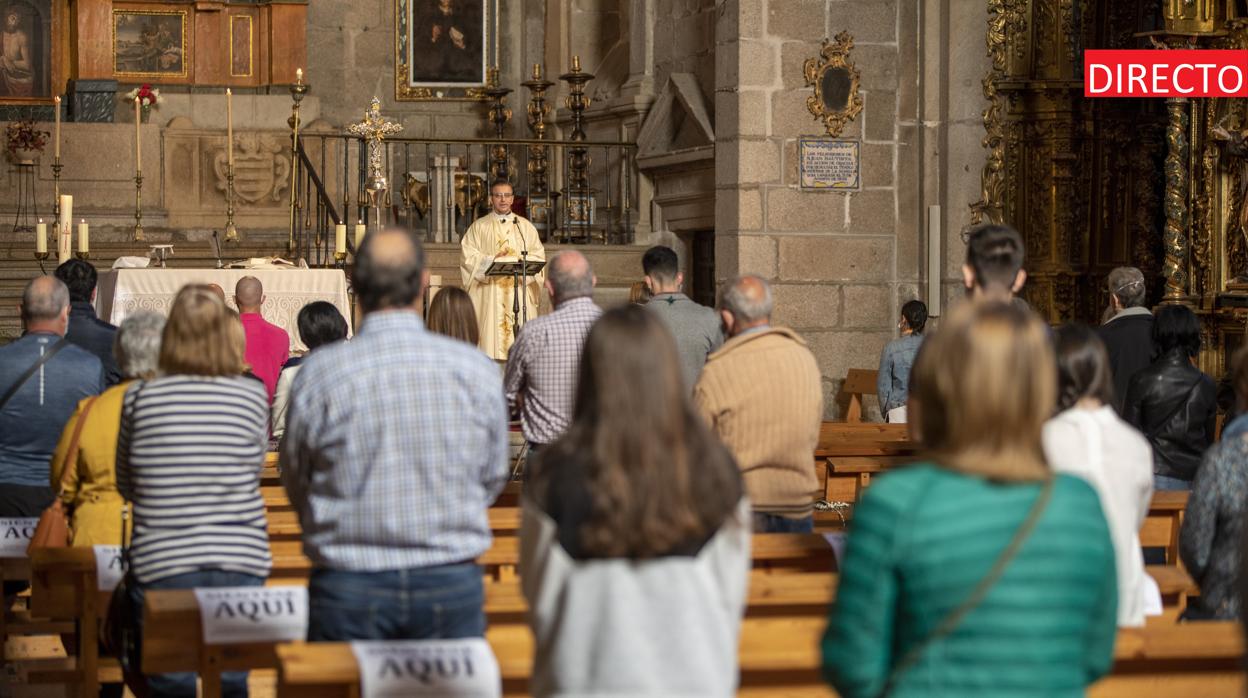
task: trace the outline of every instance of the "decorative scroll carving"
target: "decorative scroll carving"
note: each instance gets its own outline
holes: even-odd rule
[[[849,61],[849,54],[854,44],[852,36],[846,31],[841,31],[831,43],[825,38],[819,57],[808,58],[804,63],[803,70],[807,86],[814,88],[814,94],[807,98],[807,108],[815,118],[823,121],[827,136],[838,138],[847,124],[863,110],[863,101],[859,92],[860,75],[855,65]]]
[[[284,139],[275,134],[241,133],[235,136],[235,195],[247,203],[255,204],[264,201],[278,202],[282,200],[289,184],[290,170],[290,155],[285,150]],[[224,194],[228,189],[228,154],[224,146],[213,156],[213,169],[215,176],[215,188]]]
[[[1188,99],[1172,98],[1167,100],[1168,123],[1166,132],[1167,154],[1164,167],[1166,186],[1163,206],[1166,218],[1163,234],[1164,253],[1163,272],[1166,282],[1166,301],[1178,301],[1188,294],[1188,280],[1187,205],[1188,185],[1186,165],[1188,154],[1187,128],[1189,124]]]

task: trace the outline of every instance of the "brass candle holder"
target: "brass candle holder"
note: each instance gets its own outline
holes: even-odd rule
[[[227,163],[226,177],[227,179],[227,222],[226,221],[224,240],[228,243],[237,243],[239,240],[239,235],[234,222],[234,182],[235,178],[234,167],[233,163]]]
[[[53,175],[54,189],[53,219],[59,218],[60,200],[60,180],[62,165],[60,155],[54,157],[51,167]]]
[[[37,260],[42,274],[46,275],[46,271],[44,267],[44,263],[49,257],[51,253],[47,251],[41,252],[37,251],[33,253],[34,258]]]
[[[347,252],[337,252],[337,250],[334,254],[334,259],[335,261],[334,266],[337,268],[346,268],[346,261],[348,256]]]
[[[594,193],[589,184],[588,173],[590,162],[587,148],[574,146],[569,148],[568,181],[564,199],[569,226],[584,232],[588,241],[590,227],[594,219]],[[591,98],[585,94],[585,85],[596,76],[582,71],[579,56],[574,56],[571,70],[558,78],[568,84],[569,92],[565,98],[565,105],[571,113],[573,127],[568,140],[579,142],[587,140],[584,128],[584,113],[591,103]]]
[[[135,180],[136,193],[135,216],[135,223],[132,240],[136,242],[140,242],[145,240],[142,223],[141,198],[142,186],[143,178],[140,171],[136,169]]]
[[[74,255],[77,259],[84,260],[89,259],[90,255],[88,251],[74,250]]]
[[[288,253],[293,255],[296,247],[295,234],[298,218],[297,186],[293,184],[298,181],[300,166],[300,159],[298,155],[298,142],[300,123],[300,103],[310,89],[310,85],[303,83],[302,70],[298,70],[296,83],[289,87],[292,98],[292,113],[287,122],[292,131],[292,162],[291,173],[289,225]]]
[[[482,92],[492,100],[488,113],[488,120],[494,127],[497,138],[501,141],[505,136],[505,127],[512,117],[513,111],[505,103],[506,98],[513,90],[500,86],[499,67],[489,68],[488,77],[488,87]],[[493,177],[500,179],[508,179],[509,162],[507,147],[500,143],[491,147],[491,154],[490,158]]]
[[[543,78],[541,64],[534,64],[531,79],[520,83],[532,93],[527,108],[527,122],[534,139],[544,140],[547,128],[546,120],[550,111],[550,105],[546,103],[546,93],[555,83]],[[529,157],[528,170],[530,177],[530,195],[540,192],[547,193],[547,147],[535,145],[529,147]]]

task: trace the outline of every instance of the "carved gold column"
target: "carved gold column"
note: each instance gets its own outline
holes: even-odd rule
[[[1188,297],[1188,278],[1187,201],[1189,189],[1187,163],[1189,152],[1187,136],[1189,99],[1181,98],[1169,98],[1167,102],[1167,128],[1166,132],[1167,150],[1164,167],[1166,185],[1163,205],[1166,219],[1163,235],[1165,254],[1163,265],[1163,274],[1166,280],[1165,303],[1181,303]]]

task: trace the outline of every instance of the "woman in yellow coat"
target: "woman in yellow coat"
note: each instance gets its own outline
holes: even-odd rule
[[[124,500],[116,488],[115,457],[123,399],[130,380],[146,380],[155,376],[165,318],[155,313],[143,312],[132,315],[122,322],[115,337],[113,350],[125,380],[94,398],[79,437],[77,458],[71,473],[64,474],[71,439],[85,408],[93,398],[84,399],[66,424],[51,462],[50,482],[54,491],[60,491],[60,498],[70,512],[71,542],[72,546],[118,545],[122,543],[122,511]],[[62,491],[62,475],[67,478]]]

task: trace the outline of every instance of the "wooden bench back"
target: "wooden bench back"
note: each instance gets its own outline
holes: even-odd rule
[[[863,395],[877,395],[877,370],[850,368],[841,387],[841,401],[845,402],[845,421],[849,423],[860,423],[862,419],[862,413]]]

